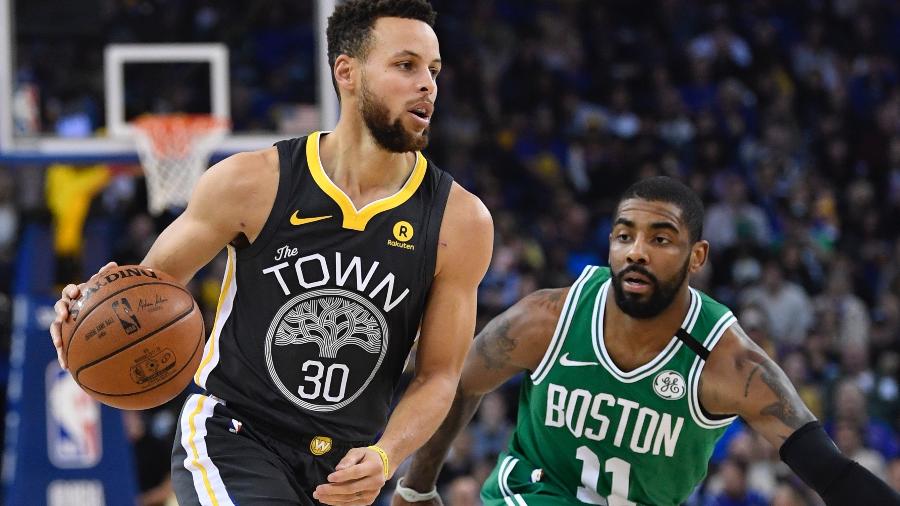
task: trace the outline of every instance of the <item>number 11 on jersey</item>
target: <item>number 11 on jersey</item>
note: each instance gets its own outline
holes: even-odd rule
[[[627,500],[629,489],[631,464],[617,457],[611,458],[605,461],[604,471],[612,474],[611,487],[611,495],[607,498],[601,497],[597,491],[600,471],[600,461],[598,456],[586,446],[580,446],[576,452],[576,458],[582,462],[581,482],[583,486],[577,488],[576,499],[586,503],[608,506],[637,506],[634,502]]]

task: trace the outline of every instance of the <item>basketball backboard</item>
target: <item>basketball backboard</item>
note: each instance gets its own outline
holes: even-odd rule
[[[280,139],[302,135],[313,129],[329,129],[336,123],[338,107],[325,57],[324,28],[335,0],[274,1],[251,3],[232,1],[171,2],[166,0],[104,3],[99,0],[85,0],[74,4],[60,0],[0,0],[0,160],[14,163],[18,161],[136,159],[133,139],[129,136],[129,122],[141,114],[183,112],[212,114],[232,121],[232,130],[216,150],[217,159],[238,151],[265,148]]]

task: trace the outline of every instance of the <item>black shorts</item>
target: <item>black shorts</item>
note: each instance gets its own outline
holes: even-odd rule
[[[311,496],[317,486],[327,482],[327,477],[351,447],[366,445],[361,442],[339,442],[313,436],[297,436],[289,443],[282,438],[276,438],[244,422],[241,417],[221,401],[211,396],[195,394],[188,398],[181,413],[172,454],[172,483],[180,506],[201,505],[231,506],[274,505],[319,505]]]

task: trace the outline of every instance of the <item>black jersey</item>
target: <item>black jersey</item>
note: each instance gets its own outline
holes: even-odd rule
[[[214,325],[194,381],[251,421],[287,435],[320,434],[341,440],[370,441],[384,428],[394,392],[419,329],[434,274],[439,231],[452,179],[416,152],[416,165],[405,185],[395,194],[358,209],[324,172],[319,155],[319,131],[306,137],[278,142],[280,176],[274,206],[258,238],[247,248],[228,247],[228,265]]]

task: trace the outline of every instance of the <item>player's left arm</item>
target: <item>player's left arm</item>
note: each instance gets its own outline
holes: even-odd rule
[[[398,466],[434,433],[446,415],[454,398],[463,364],[474,335],[478,286],[489,265],[493,246],[493,224],[488,210],[478,198],[454,184],[449,196],[442,223],[434,278],[424,313],[417,350],[415,373],[410,385],[394,410],[382,436],[376,444],[386,454],[388,465],[387,477],[392,476]],[[381,457],[375,449],[355,448],[348,453],[328,478],[329,483],[317,486],[314,497],[325,504],[371,504],[386,480]]]
[[[700,379],[700,401],[704,408],[714,414],[737,414],[779,450],[782,460],[830,505],[855,504],[900,505],[900,497],[890,487],[839,451],[822,427],[800,398],[787,376],[771,358],[745,334],[738,324],[733,324],[710,354]]]

